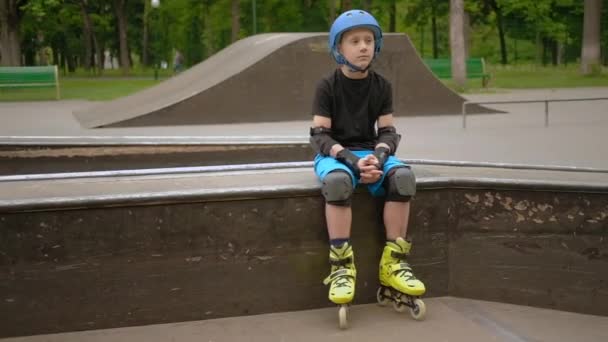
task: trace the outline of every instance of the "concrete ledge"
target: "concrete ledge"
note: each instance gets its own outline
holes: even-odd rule
[[[327,241],[322,200],[312,170],[288,169],[275,171],[123,178],[0,183],[0,289],[1,337],[194,320],[329,306],[326,287],[320,283],[327,274]],[[428,286],[428,296],[460,296],[608,316],[608,199],[605,175],[549,172],[432,167],[414,167],[421,186],[412,207],[410,230],[415,244],[411,261],[418,275]],[[383,242],[382,203],[361,191],[355,193],[353,235],[358,271],[357,304],[374,302],[377,283],[377,266]]]
[[[0,212],[55,209],[69,209],[129,205],[147,205],[166,202],[217,201],[247,199],[263,197],[307,196],[319,194],[320,185],[310,167],[302,168],[238,170],[227,172],[207,172],[179,174],[160,174],[143,176],[115,177],[72,178],[55,180],[40,180],[4,182],[0,181]],[[453,188],[572,192],[608,193],[608,173],[545,171],[515,169],[470,167],[455,167],[431,165],[413,165],[419,190]],[[362,193],[366,191],[362,186],[357,189]]]
[[[232,141],[207,139],[196,144],[192,138],[189,143],[165,141],[161,143],[157,141],[141,141],[127,145],[119,145],[120,142],[115,139],[102,145],[102,141],[78,143],[74,141],[64,144],[50,144],[46,141],[7,145],[0,145],[0,162],[3,166],[0,170],[0,175],[10,175],[113,170],[179,167],[207,165],[223,165],[230,161],[241,164],[250,163],[268,163],[278,160],[289,162],[312,159],[314,154],[307,141],[295,142],[259,141]]]

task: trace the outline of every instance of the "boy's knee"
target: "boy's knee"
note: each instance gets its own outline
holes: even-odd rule
[[[410,201],[412,196],[414,196],[416,192],[416,182],[415,175],[409,167],[396,167],[391,169],[387,175],[384,185],[387,194],[386,201],[405,202]]]
[[[352,199],[352,195],[354,190],[351,177],[347,172],[339,170],[341,171],[331,171],[323,180],[322,189],[322,193],[326,201],[326,203],[334,205],[347,207],[351,205]]]

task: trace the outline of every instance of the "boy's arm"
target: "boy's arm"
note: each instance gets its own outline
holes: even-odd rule
[[[313,124],[310,131],[311,135],[310,141],[313,148],[320,154],[333,157],[350,168],[357,177],[362,176],[368,178],[373,176],[370,175],[361,175],[361,171],[370,171],[370,167],[373,169],[373,165],[369,166],[365,163],[351,151],[345,148],[339,143],[331,137],[331,119],[320,115],[313,115]]]
[[[310,141],[312,146],[321,154],[334,157],[335,158],[340,151],[345,148],[331,137],[331,120],[330,118],[318,115],[313,115],[313,122],[311,130],[311,136]]]
[[[390,155],[394,155],[401,139],[401,135],[397,133],[394,124],[393,113],[383,115],[379,116],[377,123],[378,129],[378,142],[375,147],[374,155],[378,160],[378,168],[381,169]]]

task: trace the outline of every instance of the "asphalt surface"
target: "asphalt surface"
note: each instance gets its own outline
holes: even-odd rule
[[[398,156],[406,159],[425,159],[553,165],[608,168],[608,163],[603,146],[608,146],[608,99],[593,101],[555,102],[549,104],[549,124],[546,128],[544,103],[526,104],[490,105],[495,108],[505,110],[508,114],[467,115],[467,129],[462,129],[462,114],[426,117],[401,117],[396,119],[397,128],[403,135],[402,143],[398,151]],[[0,144],[30,141],[65,142],[101,140],[157,141],[224,141],[253,139],[271,141],[307,141],[309,121],[221,125],[88,129],[82,128],[72,114],[72,110],[89,106],[92,102],[80,101],[58,101],[21,103],[6,102],[0,103]],[[466,96],[469,101],[500,101],[591,98],[608,97],[608,88],[547,89]]]
[[[250,341],[326,341],[330,342],[349,341],[471,341],[502,341],[511,342],[534,341],[608,341],[608,317],[587,315],[499,303],[448,297],[425,299],[428,311],[425,321],[415,321],[407,313],[397,313],[390,307],[381,307],[375,304],[355,305],[350,308],[350,324],[348,330],[339,330],[337,320],[337,309],[331,308],[197,321],[135,327],[0,339],[3,342],[61,342],[84,341],[98,342],[169,341],[191,342]]]

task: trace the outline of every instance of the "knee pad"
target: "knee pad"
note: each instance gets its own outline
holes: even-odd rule
[[[351,200],[354,189],[353,187],[352,180],[349,174],[343,171],[332,171],[323,180],[322,189],[322,193],[327,203],[329,204],[347,207],[351,205]]]
[[[415,175],[409,167],[397,167],[388,172],[384,185],[387,193],[386,201],[405,202],[410,201],[411,197],[415,195],[416,191],[416,182]]]

